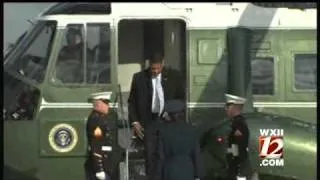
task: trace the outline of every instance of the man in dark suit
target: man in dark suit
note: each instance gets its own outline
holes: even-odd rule
[[[157,163],[157,173],[161,180],[194,180],[198,178],[202,178],[204,175],[204,168],[202,159],[200,153],[200,147],[195,127],[185,122],[185,103],[177,100],[173,100],[166,103],[165,110],[166,115],[163,117],[165,122],[161,126],[158,131],[157,156],[158,154]]]
[[[155,53],[150,60],[150,68],[134,74],[132,80],[131,89],[128,101],[129,120],[133,127],[134,132],[144,141],[146,156],[146,172],[150,179],[152,175],[155,149],[157,127],[161,121],[159,117],[163,113],[164,105],[167,99],[181,99],[184,103],[185,93],[184,79],[182,79],[181,74],[177,71],[164,67],[164,56],[160,53]]]

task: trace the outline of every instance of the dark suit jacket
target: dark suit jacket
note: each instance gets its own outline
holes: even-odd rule
[[[158,150],[157,172],[155,172],[161,176],[161,180],[193,180],[196,178],[202,178],[204,175],[204,167],[200,152],[200,149],[197,135],[195,127],[183,121],[179,121],[175,122],[171,122],[163,124],[159,129],[157,148]]]
[[[152,107],[152,95],[153,93],[152,80],[149,69],[139,72],[134,74],[132,80],[131,89],[128,101],[129,119],[130,123],[137,121],[144,125],[148,125],[152,118],[151,105]],[[161,81],[164,93],[164,97],[165,101],[171,99],[179,99],[184,101],[185,97],[185,89],[184,80],[179,72],[175,70],[167,68],[163,68],[162,74]]]

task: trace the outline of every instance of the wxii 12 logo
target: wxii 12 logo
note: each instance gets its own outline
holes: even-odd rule
[[[259,144],[259,155],[261,159],[260,166],[265,167],[279,167],[284,166],[284,162],[283,155],[284,151],[283,150],[284,145],[284,141],[283,137],[284,133],[283,129],[260,129]]]

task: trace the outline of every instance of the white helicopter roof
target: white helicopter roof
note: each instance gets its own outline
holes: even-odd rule
[[[283,8],[265,8],[256,6],[250,3],[111,3],[111,14],[101,14],[97,15],[79,14],[75,15],[65,14],[41,16],[37,19],[48,20],[57,20],[60,27],[75,22],[81,23],[92,22],[105,22],[114,19],[115,24],[122,19],[154,19],[179,18],[185,20],[189,29],[204,29],[208,28],[213,29],[222,29],[237,26],[241,26],[255,28],[289,29],[317,29],[317,9],[308,9],[304,10]]]

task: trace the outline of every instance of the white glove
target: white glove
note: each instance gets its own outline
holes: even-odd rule
[[[241,177],[237,176],[236,179],[239,180],[246,180],[246,177]]]
[[[106,179],[106,175],[105,172],[102,171],[97,173],[96,174],[97,179],[101,180],[105,180]]]

